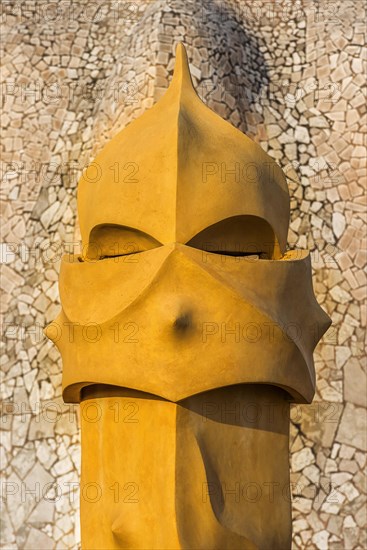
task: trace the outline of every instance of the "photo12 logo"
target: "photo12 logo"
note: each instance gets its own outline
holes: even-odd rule
[[[71,2],[68,0],[52,0],[48,1],[38,0],[2,0],[0,4],[1,8],[1,20],[3,24],[9,23],[10,25],[14,20],[17,24],[31,21],[34,23],[53,24],[62,23],[67,26],[68,30],[77,30],[80,23],[93,23],[97,24],[106,20],[125,21],[128,23],[136,22],[142,15],[142,9],[148,2],[129,2],[122,0],[118,0],[79,2]]]

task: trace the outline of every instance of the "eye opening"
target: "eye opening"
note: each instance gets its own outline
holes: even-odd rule
[[[128,256],[141,253],[142,252],[144,252],[141,250],[139,250],[135,252],[117,254],[105,255],[101,255],[99,258],[99,260],[103,260],[107,259],[118,258],[124,256]]]
[[[134,228],[113,224],[101,224],[94,227],[90,233],[85,259],[90,261],[94,261],[124,256],[128,256],[136,254],[155,248],[162,246],[161,243],[146,233]]]
[[[282,256],[279,244],[276,236],[270,224],[265,220],[257,216],[247,215],[240,215],[226,218],[204,229],[187,242],[187,245],[210,253],[219,254],[224,256],[245,257],[256,256],[260,259],[268,260],[273,259],[278,259]]]
[[[124,256],[128,256],[138,254],[144,251],[145,250],[139,249],[135,249],[135,244],[133,243],[126,243],[126,246],[124,246],[122,251],[117,250],[115,254],[111,253],[112,254],[100,254],[98,259],[101,260],[112,258],[116,258]],[[130,246],[133,249],[130,251],[126,251]]]
[[[238,258],[245,258],[253,260],[255,259],[266,260],[270,260],[269,255],[265,252],[257,251],[247,252],[231,251],[225,250],[227,251],[219,250],[204,250],[207,252],[214,254]]]

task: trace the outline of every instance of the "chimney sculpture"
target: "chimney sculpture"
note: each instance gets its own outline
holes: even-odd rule
[[[78,189],[79,218],[85,255],[63,259],[60,276],[61,313],[47,331],[63,355],[63,400],[81,405],[82,459],[81,486],[81,528],[83,549],[288,549],[291,544],[291,507],[288,454],[290,402],[310,403],[315,391],[313,349],[331,321],[316,301],[312,287],[310,257],[307,251],[285,251],[289,219],[289,195],[284,173],[257,144],[205,106],[194,90],[183,45],[178,45],[173,80],[162,100],[112,139],[81,178]]]

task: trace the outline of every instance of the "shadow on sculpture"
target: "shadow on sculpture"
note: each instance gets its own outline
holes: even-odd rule
[[[312,351],[331,321],[316,302],[312,287],[310,257],[306,251],[285,251],[289,220],[289,196],[285,178],[279,167],[260,147],[204,105],[193,90],[184,46],[178,45],[175,73],[167,93],[157,104],[110,141],[93,163],[99,168],[99,180],[91,181],[86,170],[78,186],[78,208],[85,255],[63,258],[60,281],[62,312],[47,330],[63,357],[63,397],[68,402],[81,403],[82,437],[81,522],[83,548],[190,549],[248,549],[291,548],[291,509],[288,456],[289,404],[311,402],[316,387]],[[111,166],[119,166],[120,179],[112,177]]]

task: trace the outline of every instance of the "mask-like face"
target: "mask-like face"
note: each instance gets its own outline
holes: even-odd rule
[[[260,147],[205,106],[193,90],[184,49],[179,45],[174,77],[166,95],[153,107],[114,138],[103,150],[81,179],[78,190],[79,216],[85,255],[82,259],[66,257],[62,263],[60,289],[63,310],[57,320],[58,330],[51,326],[48,333],[62,352],[64,397],[68,401],[79,402],[81,388],[89,384],[104,383],[147,392],[174,401],[208,390],[240,383],[266,383],[286,388],[296,401],[311,401],[314,390],[313,349],[330,322],[316,302],[312,288],[309,255],[305,252],[285,253],[289,216],[289,196],[285,178],[279,167]]]
[[[62,353],[64,400],[79,403],[87,410],[90,397],[96,398],[103,412],[100,424],[83,420],[83,479],[105,489],[96,506],[82,500],[82,531],[87,548],[287,548],[290,540],[290,504],[284,500],[284,486],[289,480],[288,451],[288,417],[277,410],[272,418],[264,416],[249,424],[243,414],[234,420],[223,418],[222,412],[253,401],[264,410],[276,404],[312,401],[315,385],[312,352],[318,340],[329,324],[329,319],[316,302],[312,287],[310,259],[306,251],[285,252],[289,218],[289,197],[284,173],[260,147],[206,107],[193,90],[184,49],[179,45],[174,76],[166,95],[150,110],[127,127],[107,145],[81,179],[78,191],[79,217],[85,254],[80,258],[64,257],[60,276],[61,314],[47,331]],[[114,395],[124,411],[133,399],[140,416],[135,428],[107,420],[115,404]],[[279,487],[281,492],[271,501],[244,501],[243,488],[254,483],[261,487]],[[115,500],[111,489],[116,484],[141,491],[141,500]],[[241,487],[241,497],[223,502],[226,488]],[[208,420],[203,412],[208,405],[213,414]]]

